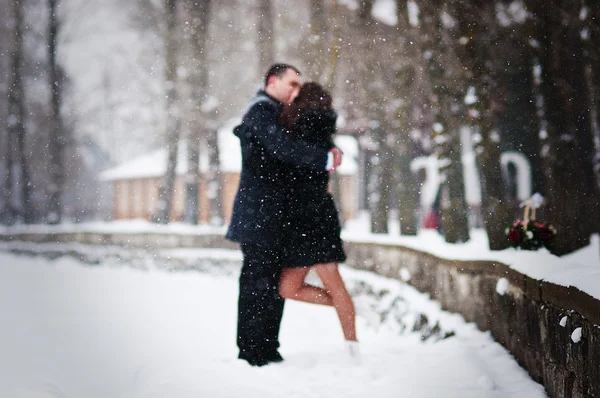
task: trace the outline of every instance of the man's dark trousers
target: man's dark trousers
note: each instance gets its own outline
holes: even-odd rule
[[[240,350],[240,358],[261,360],[273,354],[279,346],[278,336],[284,307],[284,299],[277,293],[281,270],[281,264],[283,252],[281,246],[274,244],[240,244],[244,258],[239,282],[240,290],[238,305],[237,343]]]

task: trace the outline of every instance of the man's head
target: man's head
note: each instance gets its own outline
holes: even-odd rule
[[[324,89],[321,85],[315,82],[308,82],[303,84],[298,94],[293,102],[288,106],[284,107],[280,115],[279,123],[286,128],[291,129],[296,121],[304,112],[312,110],[315,111],[327,111],[332,109],[332,98],[329,92]]]
[[[295,98],[298,94],[301,84],[300,77],[300,73],[297,68],[287,64],[275,64],[269,68],[269,69],[265,75],[265,91],[271,96],[284,104],[289,105]]]

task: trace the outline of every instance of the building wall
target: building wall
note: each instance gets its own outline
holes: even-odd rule
[[[227,225],[230,221],[235,197],[238,188],[240,177],[239,173],[230,173],[222,173],[222,203],[223,219]]]
[[[128,180],[115,181],[114,198],[115,210],[114,219],[126,219],[130,218],[128,211],[129,207],[129,195]]]
[[[150,220],[156,212],[156,208],[159,196],[160,183],[160,179],[153,178],[151,179],[146,179],[147,194],[148,194],[147,198],[145,202],[144,211],[145,216],[143,218]]]
[[[185,204],[185,187],[183,177],[178,175],[175,179],[172,201],[170,212],[170,221],[182,221],[183,219]]]
[[[343,175],[339,177],[341,201],[342,209],[338,209],[344,220],[349,220],[353,219],[357,216],[359,201],[358,186],[357,175]]]
[[[156,212],[161,182],[161,178],[144,178],[140,179],[122,180],[113,181],[114,193],[114,219],[144,219],[151,220]],[[357,180],[355,176],[342,175],[340,179],[340,183],[342,208],[340,212],[344,220],[352,219],[356,216],[358,208],[358,193]],[[229,223],[234,201],[238,188],[240,178],[239,173],[227,172],[221,174],[221,215],[225,224]],[[185,188],[183,176],[176,176],[170,215],[171,221],[179,221],[183,220],[185,205]],[[200,223],[208,223],[210,219],[210,204],[207,193],[206,181],[202,181],[199,188],[198,211]]]

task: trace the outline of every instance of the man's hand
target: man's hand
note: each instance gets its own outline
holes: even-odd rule
[[[338,168],[342,161],[342,157],[343,153],[342,152],[339,148],[335,147],[333,147],[329,152],[332,154],[333,158],[333,162],[332,166],[328,169],[329,172],[333,172]]]

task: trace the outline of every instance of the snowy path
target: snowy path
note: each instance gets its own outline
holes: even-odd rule
[[[41,257],[19,256],[0,252],[0,397],[15,398],[166,398],[259,397],[263,398],[420,397],[493,398],[518,397],[536,398],[546,396],[542,387],[531,380],[504,348],[457,316],[441,312],[436,304],[406,285],[362,272],[344,269],[344,276],[355,293],[363,315],[357,322],[363,357],[361,365],[351,364],[343,349],[342,334],[333,309],[287,301],[281,335],[283,363],[255,369],[236,359],[235,334],[237,282],[235,272],[170,272],[151,269],[146,271],[127,267],[114,268],[109,265],[89,266],[65,256],[52,261]],[[456,332],[455,337],[421,342],[421,335],[404,328],[418,313],[425,313],[431,321],[439,320],[443,330]],[[389,317],[376,328],[365,310],[370,305],[386,310]],[[369,289],[377,300],[359,294]]]

